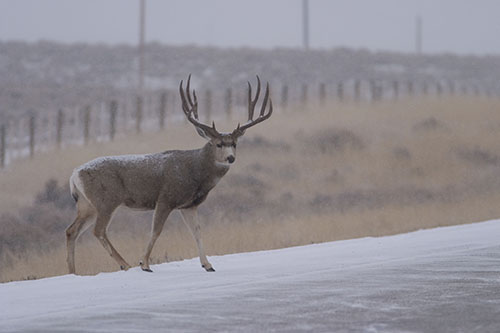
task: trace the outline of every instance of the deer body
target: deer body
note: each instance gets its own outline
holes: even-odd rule
[[[144,155],[127,155],[98,158],[83,165],[74,171],[71,181],[73,188],[79,187],[77,184],[82,184],[78,190],[98,209],[103,205],[116,208],[121,205],[134,209],[145,210],[155,209],[160,201],[171,209],[188,208],[202,204],[209,192],[226,173],[229,169],[229,165],[222,165],[215,162],[213,147],[208,142],[202,149],[183,151],[176,150]]]
[[[214,124],[210,127],[198,121],[196,93],[194,93],[194,103],[189,90],[189,78],[187,86],[187,99],[180,83],[180,90],[183,110],[187,118],[195,127],[200,135],[209,141],[201,148],[193,150],[174,150],[151,154],[101,157],[86,163],[75,169],[70,179],[71,194],[77,203],[77,218],[66,230],[67,246],[67,262],[70,273],[75,273],[75,263],[74,256],[76,240],[85,229],[94,225],[94,234],[114,260],[125,270],[131,267],[112,246],[107,236],[106,231],[115,210],[120,206],[141,210],[154,210],[151,237],[140,265],[143,270],[151,272],[149,265],[149,258],[154,245],[161,232],[165,222],[172,210],[178,209],[185,223],[193,235],[196,242],[202,267],[209,271],[214,271],[204,252],[197,212],[197,208],[206,198],[210,192],[229,169],[229,165],[235,161],[237,139],[243,135],[246,129],[270,117],[272,113],[272,103],[269,98],[270,107],[269,112],[265,113],[269,92],[268,85],[259,117],[253,121],[253,111],[260,92],[260,82],[258,78],[258,89],[255,99],[251,100],[251,87],[249,83],[249,121],[230,133],[218,133]]]

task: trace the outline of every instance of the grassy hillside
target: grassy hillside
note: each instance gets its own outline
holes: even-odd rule
[[[478,221],[500,216],[500,101],[477,98],[452,97],[445,99],[411,99],[373,104],[335,104],[303,110],[299,108],[280,110],[268,121],[248,131],[239,145],[236,163],[200,208],[206,249],[209,255],[274,248],[371,235],[385,235],[429,227]],[[92,143],[85,147],[72,147],[39,155],[32,160],[17,161],[0,174],[0,281],[5,281],[62,274],[66,273],[64,228],[71,223],[75,215],[65,186],[73,168],[95,156],[153,152],[171,149],[195,148],[204,144],[192,127],[185,123],[162,132],[121,138],[112,143]],[[123,209],[117,213],[110,228],[110,238],[129,263],[136,265],[148,240],[151,213],[137,213]],[[153,253],[153,261],[161,262],[197,256],[196,248],[190,235],[174,211]],[[78,242],[76,259],[77,273],[88,274],[119,269],[88,231]],[[231,130],[235,124],[217,123],[219,129]],[[53,178],[57,183],[45,184]]]

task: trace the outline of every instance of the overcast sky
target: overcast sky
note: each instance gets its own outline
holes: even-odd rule
[[[449,52],[465,54],[500,54],[500,0],[310,0],[311,48],[348,47],[411,52],[415,49],[415,17],[421,14],[423,21],[423,50],[428,53]],[[147,41],[157,41],[168,44],[182,45],[189,44],[235,47],[243,46],[269,48],[276,47],[300,47],[302,42],[302,0],[147,0]],[[139,0],[0,0],[0,40],[20,40],[35,41],[43,39],[65,42],[118,43],[136,44],[138,39],[138,16]]]

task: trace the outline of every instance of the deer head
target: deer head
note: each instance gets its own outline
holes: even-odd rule
[[[260,78],[257,75],[257,91],[255,97],[252,97],[252,88],[250,82],[248,82],[248,119],[246,123],[242,125],[238,124],[237,128],[230,133],[222,133],[217,130],[213,121],[211,126],[204,124],[199,121],[197,106],[198,106],[196,94],[194,88],[192,96],[190,90],[190,80],[191,76],[189,74],[185,93],[183,87],[183,81],[181,81],[179,87],[182,104],[182,108],[187,118],[195,127],[199,135],[207,140],[214,150],[215,159],[218,164],[225,165],[231,164],[235,161],[237,141],[245,132],[249,128],[269,118],[272,114],[273,109],[271,97],[269,99],[269,84],[267,83],[264,97],[259,115],[254,121],[254,110],[260,94],[261,86]],[[266,114],[267,102],[269,101],[269,109]]]

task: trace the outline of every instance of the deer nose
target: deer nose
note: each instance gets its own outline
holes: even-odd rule
[[[227,157],[227,160],[230,164],[234,162],[235,161],[235,157],[232,155],[231,155]]]

